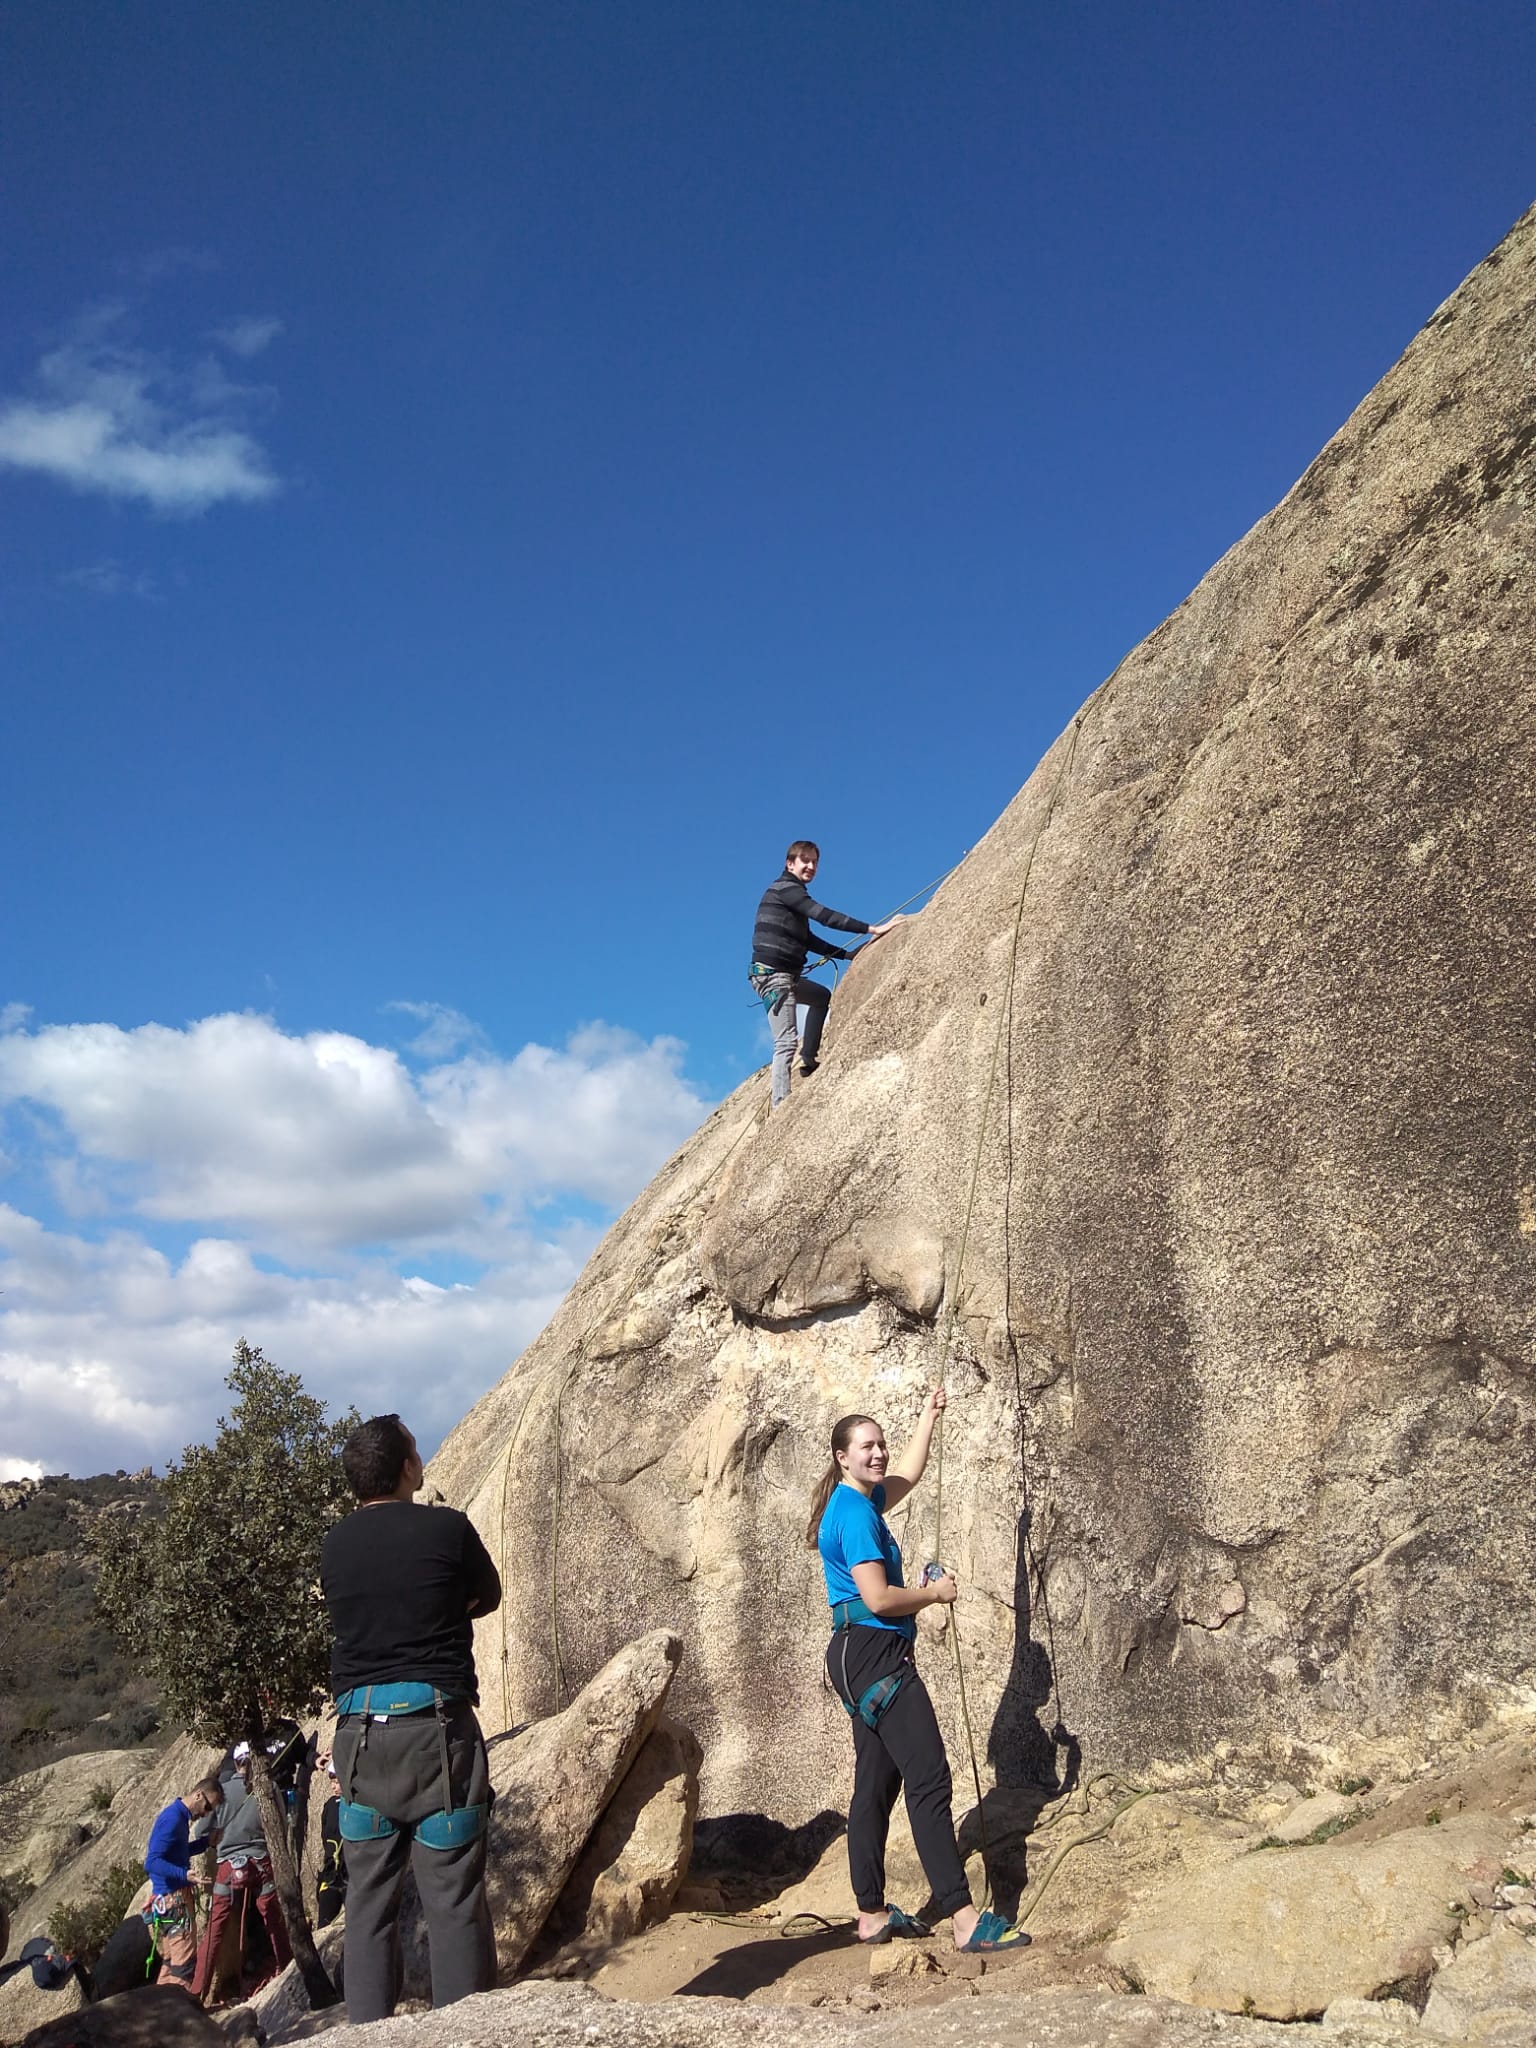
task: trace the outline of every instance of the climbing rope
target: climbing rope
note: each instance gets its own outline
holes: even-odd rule
[[[1000,1003],[965,1208],[954,1279],[946,1291],[946,1313],[938,1380],[943,1385],[952,1358],[960,1295],[990,1117],[1005,1023],[1011,1021],[1013,988],[1024,910],[1036,851],[1055,814],[1058,801],[1074,760],[1085,709],[1073,719],[1068,745],[1061,760],[1042,821],[1027,851],[1013,922],[1006,979],[1006,998]],[[951,1604],[945,1619],[954,1657],[957,1692],[975,1796],[987,1903],[992,1899],[991,1858],[976,1742],[969,1706],[957,1613]],[[944,1440],[944,1411],[939,1412],[936,1429],[935,1512],[933,1557],[942,1560]]]

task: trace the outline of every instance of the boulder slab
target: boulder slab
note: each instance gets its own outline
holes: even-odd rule
[[[667,1914],[687,1872],[697,1806],[701,1749],[689,1730],[664,1717],[646,1739],[581,1854],[543,1929],[534,1959],[536,1968],[575,1956],[588,1958],[631,1937]]]
[[[490,1746],[491,1774],[496,1791],[487,1861],[487,1887],[496,1931],[499,1973],[504,1979],[516,1975],[572,1873],[590,1836],[657,1724],[682,1653],[681,1639],[659,1628],[622,1649],[590,1681],[563,1712]]]
[[[1508,1829],[1497,1817],[1470,1817],[1354,1845],[1347,1834],[1316,1847],[1258,1851],[1165,1888],[1138,1912],[1106,1951],[1109,1962],[1149,1992],[1203,2007],[1288,2021],[1316,2017],[1340,1999],[1381,1997],[1404,1985],[1425,1985],[1433,1971],[1435,1949],[1453,1938],[1472,1905],[1472,1886],[1495,1865]]]

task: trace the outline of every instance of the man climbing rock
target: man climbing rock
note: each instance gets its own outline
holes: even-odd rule
[[[800,1071],[805,1076],[815,1071],[831,991],[804,976],[805,961],[813,943],[811,921],[830,929],[878,938],[904,920],[897,915],[876,926],[820,904],[810,896],[808,886],[819,868],[819,847],[809,840],[797,840],[787,849],[784,872],[771,883],[760,901],[754,926],[751,983],[767,1010],[773,1034],[771,1104],[775,1109],[788,1099],[797,1040],[797,1004],[807,1007],[805,1031],[799,1041]],[[814,944],[832,959],[852,959],[852,952],[817,936]]]
[[[491,1786],[484,1743],[474,1710],[478,1695],[470,1621],[499,1607],[502,1587],[495,1567],[469,1517],[452,1508],[414,1503],[424,1472],[414,1438],[394,1414],[360,1424],[343,1446],[342,1463],[359,1507],[328,1531],[321,1549],[321,1581],[334,1632],[332,1675],[339,1721],[333,1745],[348,1874],[344,1967],[348,2021],[357,2026],[392,2014],[399,1987],[398,1911],[407,1864],[414,1875],[427,1926],[434,2005],[447,2005],[495,1984],[495,1944],[483,1879]]]

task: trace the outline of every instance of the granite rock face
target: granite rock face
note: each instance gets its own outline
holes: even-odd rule
[[[1474,1880],[1496,1870],[1508,1826],[1493,1816],[1477,1816],[1357,1844],[1347,1835],[1319,1846],[1251,1854],[1166,1888],[1107,1949],[1108,1959],[1150,1992],[1192,2004],[1284,2021],[1317,2017],[1339,1998],[1380,1999],[1397,1986],[1429,1982],[1437,1946],[1449,1942],[1474,1904]]]
[[[911,1561],[939,1552],[961,1577],[960,1627],[985,1769],[1006,1785],[1048,1773],[1072,1752],[1125,1767],[1287,1730],[1319,1742],[1474,1718],[1528,1673],[1536,1600],[1523,1537],[1536,1518],[1536,834],[1536,210],[1439,310],[1285,498],[1118,667],[922,915],[877,945],[843,978],[820,1072],[769,1122],[762,1075],[728,1099],[612,1230],[553,1323],[447,1441],[429,1476],[487,1535],[510,1586],[505,1611],[478,1630],[488,1729],[549,1711],[640,1630],[666,1625],[690,1645],[674,1706],[705,1744],[705,1811],[759,1810],[794,1824],[847,1797],[848,1726],[818,1682],[826,1607],[801,1528],[834,1418],[867,1409],[899,1440],[941,1366],[951,1392],[940,1531],[932,1477],[897,1524]],[[921,1652],[946,1726],[956,1721],[952,1658],[943,1646]]]

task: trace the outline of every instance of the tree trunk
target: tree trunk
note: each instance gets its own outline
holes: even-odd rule
[[[252,1780],[273,1869],[275,1888],[295,1959],[312,2010],[318,2011],[339,2003],[338,1995],[316,1950],[310,1921],[304,1907],[299,1879],[290,1843],[285,1806],[272,1777],[270,1761],[258,1743],[252,1743]]]

